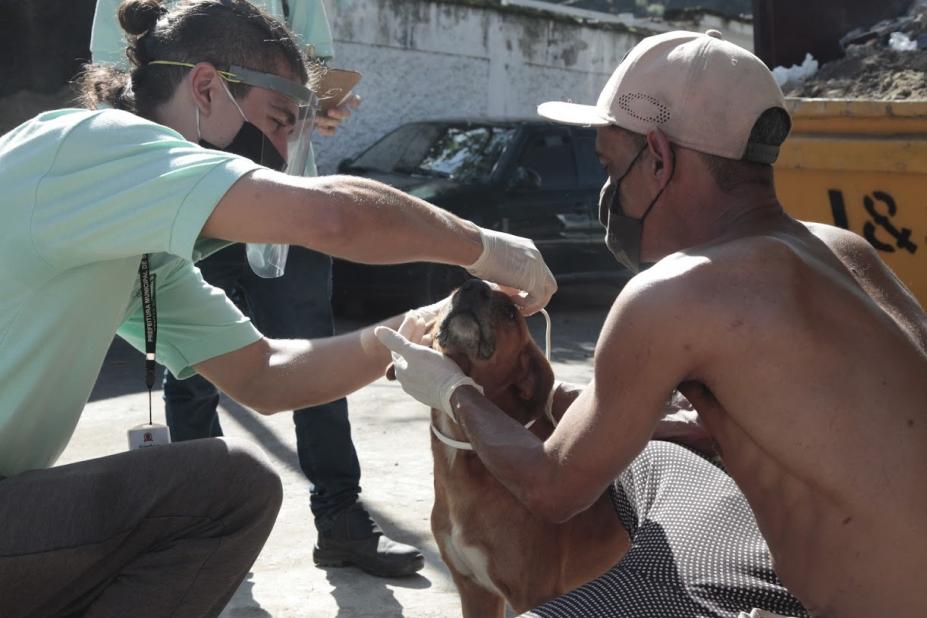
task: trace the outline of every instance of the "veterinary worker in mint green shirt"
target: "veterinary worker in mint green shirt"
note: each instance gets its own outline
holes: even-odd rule
[[[317,532],[315,544],[307,546],[317,567],[355,566],[380,577],[410,576],[424,567],[424,556],[417,548],[390,539],[362,503],[360,458],[352,438],[347,398],[340,398],[321,405],[292,411],[299,464],[308,481],[310,518]],[[233,245],[197,263],[205,281],[225,291],[261,330],[282,339],[313,338],[333,335],[334,327],[331,293],[333,285],[333,264],[330,256],[301,247],[266,245]],[[224,432],[218,409],[220,397],[216,386],[200,375],[181,380],[173,371],[165,372],[163,386],[164,415],[174,442],[222,436]],[[288,24],[314,61],[330,61],[333,54],[332,36],[322,0],[260,0],[253,3]],[[117,19],[118,0],[97,0],[91,43],[93,61],[128,68],[127,41]],[[348,118],[361,99],[355,96],[315,118],[317,134],[334,135],[338,124]],[[302,176],[318,175],[311,143]],[[176,0],[171,0],[163,6],[176,6]]]
[[[430,261],[466,266],[474,275],[521,290],[526,313],[544,307],[557,285],[531,241],[483,229],[417,199],[373,181],[346,177],[302,178],[280,173],[221,150],[242,139],[285,158],[308,74],[300,49],[284,26],[241,0],[202,0],[165,11],[156,0],[125,0],[119,10],[135,58],[129,74],[110,67],[89,67],[82,77],[83,98],[91,107],[104,100],[110,109],[53,111],[42,114],[0,137],[0,186],[4,188],[0,232],[0,478],[0,590],[3,615],[217,616],[239,586],[271,530],[282,497],[279,478],[256,447],[233,440],[209,439],[144,449],[51,468],[71,436],[114,333],[141,347],[138,265],[144,254],[152,260],[158,321],[157,359],[181,375],[199,372],[240,402],[266,414],[328,401],[360,388],[383,374],[390,357],[369,329],[320,340],[271,340],[258,333],[219,290],[205,284],[191,262],[226,242],[298,244],[344,258],[371,263]],[[385,321],[412,334],[423,332],[421,312]]]

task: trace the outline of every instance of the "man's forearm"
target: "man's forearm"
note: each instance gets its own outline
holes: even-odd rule
[[[559,495],[554,485],[557,467],[546,451],[543,442],[491,403],[472,387],[466,386],[457,389],[451,397],[451,403],[458,421],[463,427],[481,461],[498,480],[521,502],[530,510],[550,520],[561,520],[562,516],[556,504],[550,504],[551,498]]]
[[[676,392],[667,404],[663,417],[658,423],[653,434],[653,439],[669,441],[684,445],[694,449],[708,456],[717,455],[716,448],[712,439],[701,423],[697,413],[691,405],[680,393]],[[567,409],[582,392],[583,387],[577,384],[561,382],[555,392],[552,408],[554,418],[559,420]]]
[[[559,483],[561,469],[554,454],[547,451],[543,442],[505,414],[471,387],[461,387],[452,395],[451,401],[456,417],[468,436],[482,462],[497,479],[521,502],[531,511],[551,521],[562,522],[586,507],[583,496],[574,493],[568,483],[565,487]],[[653,438],[678,442],[705,452],[711,452],[705,441],[707,434],[697,421],[697,414],[693,411],[680,410],[678,404],[671,402],[664,411],[665,415],[656,425]],[[580,385],[561,382],[557,386],[552,403],[552,413],[558,421],[584,390]]]

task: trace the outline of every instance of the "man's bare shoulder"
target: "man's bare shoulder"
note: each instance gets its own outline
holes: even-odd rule
[[[690,249],[667,256],[632,279],[619,294],[605,323],[596,354],[605,353],[613,346],[619,348],[643,332],[648,345],[688,356],[693,367],[705,360],[700,352],[715,353],[723,346],[740,340],[729,336],[734,330],[742,336],[748,336],[781,320],[784,313],[793,314],[801,297],[802,263],[788,243],[774,237],[760,236],[715,243]]]
[[[879,256],[877,251],[863,238],[855,233],[828,225],[813,223],[804,223],[810,232],[823,243],[844,266],[858,286],[914,340],[922,352],[927,354],[927,315],[913,294],[891,270]]]
[[[716,307],[720,300],[724,304],[735,302],[747,292],[756,293],[771,287],[780,290],[793,276],[798,263],[795,250],[786,242],[773,236],[752,236],[704,245],[672,254],[664,258],[629,282],[629,299],[647,303],[667,301],[685,302],[695,307],[702,306]]]
[[[819,239],[839,257],[846,262],[846,257],[853,261],[861,261],[869,263],[879,260],[878,253],[863,237],[851,231],[831,225],[813,222],[803,222],[802,223],[812,235]]]
[[[661,347],[679,340],[677,329],[681,327],[683,321],[690,323],[698,320],[699,311],[692,296],[699,290],[698,280],[707,278],[702,272],[711,267],[704,259],[685,256],[664,259],[632,278],[624,287],[616,298],[605,321],[596,351],[597,360],[620,351],[639,339],[647,344]]]
[[[781,250],[778,246],[764,247],[757,243],[738,242],[675,253],[664,258],[629,281],[615,300],[605,325],[600,343],[621,345],[632,333],[645,331],[650,342],[675,346],[675,342],[696,340],[700,337],[709,337],[730,320],[730,315],[742,313],[745,302],[763,296],[776,287],[764,280],[771,278],[769,264],[771,251]]]

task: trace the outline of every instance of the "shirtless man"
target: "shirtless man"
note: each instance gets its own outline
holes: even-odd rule
[[[377,336],[400,356],[396,374],[409,394],[456,417],[485,465],[529,508],[559,522],[589,506],[646,445],[658,426],[669,394],[678,387],[696,407],[728,470],[747,497],[772,554],[779,576],[815,617],[927,616],[923,561],[927,554],[927,315],[864,239],[838,228],[795,221],[776,199],[771,165],[790,127],[781,92],[760,60],[717,35],[674,32],[644,39],[619,65],[594,107],[562,103],[543,104],[538,111],[552,120],[598,126],[597,152],[609,175],[600,207],[610,249],[624,263],[657,262],[632,279],[616,299],[596,345],[594,378],[571,405],[553,435],[544,443],[499,411],[461,378],[454,363],[381,329]]]

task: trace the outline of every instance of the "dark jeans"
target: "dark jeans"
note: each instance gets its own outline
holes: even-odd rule
[[[274,279],[263,279],[254,274],[247,262],[244,245],[236,244],[214,254],[198,263],[205,280],[215,286],[223,289],[264,335],[271,338],[315,338],[333,335],[333,322],[331,306],[331,257],[296,246],[290,247],[284,276]],[[333,515],[356,502],[360,489],[360,467],[351,437],[346,400],[342,399],[331,403],[295,411],[293,417],[296,429],[298,456],[301,468],[312,484],[310,505],[318,527],[325,527]],[[219,397],[216,387],[200,376],[178,381],[170,372],[166,372],[164,386],[166,417],[174,441],[220,436],[222,432],[216,411]]]

